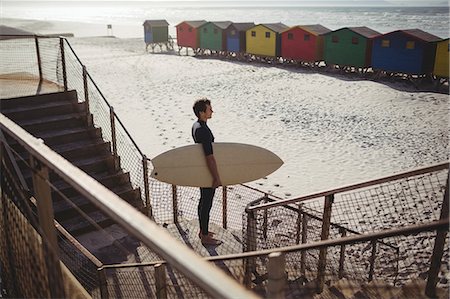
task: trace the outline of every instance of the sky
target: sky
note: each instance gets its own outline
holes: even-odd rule
[[[335,5],[344,4],[354,4],[355,6],[360,5],[366,6],[371,4],[384,5],[392,5],[425,6],[436,5],[449,6],[449,2],[445,0],[295,0],[279,1],[257,0],[244,0],[244,2],[253,2],[257,3],[266,2],[286,2],[299,5],[303,4],[322,3],[337,4]],[[229,0],[185,0],[167,0],[163,1],[159,0],[131,0],[133,1],[156,2],[221,2],[225,3],[227,2],[234,3],[241,2],[243,1]],[[82,0],[87,2],[100,1],[124,1],[122,0]],[[72,1],[79,1],[77,0],[44,0],[47,1],[63,2]],[[44,1],[42,0],[5,0],[8,1]]]

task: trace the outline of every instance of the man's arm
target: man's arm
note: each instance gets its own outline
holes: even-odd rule
[[[217,166],[215,158],[213,154],[211,154],[206,156],[206,160],[208,168],[210,171],[213,177],[212,188],[217,188],[217,187],[222,185],[220,177],[218,173]]]

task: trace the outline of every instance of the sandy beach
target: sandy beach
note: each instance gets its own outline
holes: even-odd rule
[[[192,103],[199,97],[211,98],[215,112],[209,124],[219,142],[242,142],[264,147],[279,155],[284,161],[283,167],[268,177],[248,184],[264,191],[286,198],[346,185],[448,160],[449,144],[449,97],[445,94],[417,91],[411,83],[377,82],[354,76],[326,73],[316,70],[179,55],[176,51],[146,52],[144,38],[78,37],[77,33],[69,42],[144,153],[150,158],[172,148],[192,143],[190,131],[195,117],[192,111]],[[15,20],[10,19],[5,25],[42,33],[68,32],[97,29],[88,24],[77,24],[76,31],[71,22],[51,22]]]

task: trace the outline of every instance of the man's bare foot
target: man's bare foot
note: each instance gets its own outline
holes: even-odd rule
[[[216,234],[214,232],[210,232],[209,230],[208,235],[208,236],[212,237]],[[201,231],[199,231],[198,236],[200,239],[202,236],[202,235]]]
[[[204,236],[203,234],[201,237],[201,241],[203,245],[216,245],[216,246],[221,244],[222,242],[222,241],[215,239],[208,235]]]

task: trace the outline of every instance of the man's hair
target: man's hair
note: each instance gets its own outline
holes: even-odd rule
[[[199,117],[200,113],[201,112],[205,112],[206,110],[207,105],[211,105],[211,103],[209,99],[205,98],[201,98],[196,101],[193,106],[193,110],[196,116]]]

